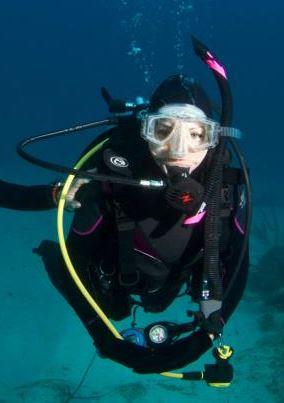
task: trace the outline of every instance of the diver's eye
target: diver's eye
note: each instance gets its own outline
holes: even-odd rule
[[[169,136],[172,132],[174,127],[174,123],[169,119],[161,119],[156,123],[155,130],[155,135],[157,139],[162,140]]]
[[[204,135],[203,133],[192,131],[190,131],[190,136],[194,139],[199,139],[200,141],[204,141],[205,136]]]

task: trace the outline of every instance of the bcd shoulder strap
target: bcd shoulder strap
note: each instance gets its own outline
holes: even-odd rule
[[[114,211],[118,234],[118,252],[120,269],[119,274],[119,280],[121,285],[128,286],[132,286],[138,283],[139,279],[139,273],[136,267],[135,257],[133,247],[134,233],[136,226],[134,221],[130,218],[127,215],[124,211],[122,206],[120,202],[116,200],[113,200],[113,205]]]

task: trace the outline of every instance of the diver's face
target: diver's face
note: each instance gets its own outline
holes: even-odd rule
[[[149,145],[150,152],[157,162],[171,166],[176,166],[194,169],[201,163],[207,153],[207,149],[202,149],[202,144],[207,141],[204,126],[200,123],[189,121],[181,121],[169,119],[162,119],[159,123],[156,134],[163,143],[159,145],[151,143]]]

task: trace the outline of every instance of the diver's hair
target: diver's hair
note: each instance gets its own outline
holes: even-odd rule
[[[149,112],[156,112],[160,108],[165,105],[174,103],[177,104],[189,104],[197,106],[199,108],[210,118],[213,114],[211,101],[202,87],[192,79],[188,78],[188,77],[181,74],[177,74],[169,77],[160,84],[157,88],[152,95],[150,99],[150,105]]]

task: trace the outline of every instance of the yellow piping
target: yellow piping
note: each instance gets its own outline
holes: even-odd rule
[[[68,270],[75,283],[82,294],[88,302],[104,323],[116,338],[123,340],[123,338],[117,330],[92,297],[78,276],[70,258],[68,252],[65,241],[63,224],[64,218],[64,209],[66,197],[69,191],[71,185],[76,175],[70,174],[67,178],[62,190],[58,206],[57,221],[57,227],[59,243],[61,251],[63,257]],[[84,155],[77,163],[73,169],[80,169],[86,161],[100,149],[109,139],[108,138],[101,142]],[[176,373],[164,372],[159,375],[167,377],[179,379],[183,378],[183,373]]]
[[[70,174],[67,179],[62,190],[58,206],[57,225],[58,234],[59,242],[62,254],[67,267],[75,283],[85,298],[91,306],[100,317],[108,328],[114,334],[116,338],[123,339],[122,337],[92,297],[87,290],[77,274],[69,256],[66,245],[64,235],[63,222],[64,208],[66,196],[68,193],[70,187],[75,176],[75,175]],[[75,166],[74,169],[80,169],[85,162],[97,151],[102,147],[105,142],[110,139],[107,139],[100,143],[83,156]]]
[[[174,373],[168,372],[164,372],[159,374],[162,376],[178,379],[183,379],[183,374],[181,373]]]

